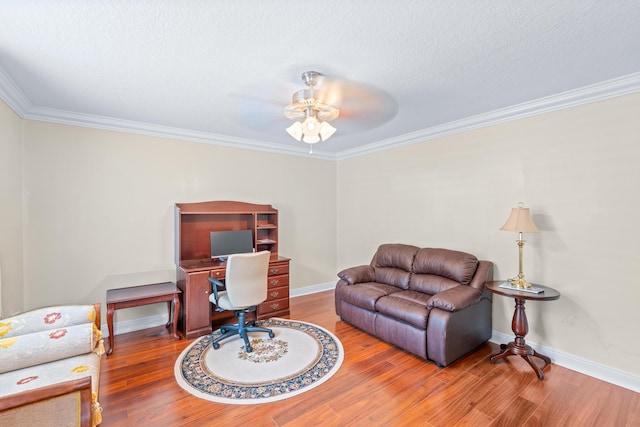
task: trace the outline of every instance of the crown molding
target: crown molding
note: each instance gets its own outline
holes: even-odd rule
[[[640,91],[640,71],[617,78],[482,114],[436,126],[335,153],[319,150],[314,152],[311,157],[326,160],[343,160],[448,136],[527,117],[638,92]],[[309,157],[308,147],[304,145],[290,147],[269,142],[150,124],[132,121],[66,111],[37,106],[32,103],[0,66],[0,96],[21,118],[64,124],[160,137],[282,154]]]
[[[23,92],[19,89],[13,80],[11,79],[2,66],[0,66],[0,98],[18,115],[23,118],[28,111],[33,108],[33,105]]]
[[[34,120],[114,131],[202,143],[274,153],[309,157],[307,144],[288,147],[278,144],[265,141],[255,140],[211,133],[164,126],[94,115],[66,111],[36,106],[24,114],[22,118]],[[312,157],[328,160],[335,160],[335,154],[314,151]]]
[[[337,154],[337,160],[341,160],[387,150],[473,130],[523,118],[620,96],[640,92],[640,72],[602,82],[512,106],[486,113],[455,121],[446,123],[411,133],[365,145],[354,149],[342,151]]]

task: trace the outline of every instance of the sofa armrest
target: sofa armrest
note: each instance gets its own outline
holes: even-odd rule
[[[338,277],[346,282],[351,285],[358,283],[367,282],[371,282],[375,281],[375,273],[374,268],[370,265],[362,265],[359,266],[348,268],[338,273]]]
[[[486,281],[491,281],[493,277],[493,264],[491,261],[481,260],[478,263],[478,267],[476,271],[472,280],[469,285],[470,286],[481,291],[484,290],[484,285]]]
[[[475,304],[481,300],[482,296],[482,292],[472,287],[465,285],[460,285],[434,295],[428,301],[427,306],[429,309],[438,308],[451,312],[457,312]]]

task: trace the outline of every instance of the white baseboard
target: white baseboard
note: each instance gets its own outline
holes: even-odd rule
[[[129,320],[114,322],[114,335],[118,335],[158,326],[167,324],[167,313],[163,315],[153,315]],[[103,337],[107,338],[109,334],[107,324],[101,325],[101,330]]]
[[[553,363],[583,374],[605,381],[636,392],[640,392],[640,377],[636,376],[632,374],[603,365],[596,362],[592,361],[548,347],[527,340],[527,344],[540,353],[550,357]],[[493,329],[490,341],[499,344],[513,341],[514,337],[513,334],[506,334]]]
[[[167,314],[159,315],[143,317],[124,321],[114,322],[114,335],[123,334],[166,324],[167,320]],[[324,291],[334,289],[336,282],[329,282],[308,286],[303,288],[291,289],[289,294],[292,298],[300,296],[307,295]],[[102,333],[105,338],[108,337],[108,329],[105,323],[101,328]]]
[[[600,364],[586,359],[528,341],[526,343],[537,351],[551,358],[553,363],[583,374],[605,381],[636,392],[640,392],[640,377],[635,375]],[[117,335],[163,325],[168,321],[165,314],[151,316],[114,323],[114,334]],[[334,289],[336,282],[328,282],[301,288],[290,289],[291,298]],[[493,330],[490,341],[498,344],[513,341],[513,335]],[[105,324],[102,328],[103,336],[108,337],[108,331]]]
[[[291,289],[290,294],[291,297],[296,297],[321,292],[323,291],[335,289],[336,283],[335,281],[333,282],[329,282],[308,286],[307,287]]]

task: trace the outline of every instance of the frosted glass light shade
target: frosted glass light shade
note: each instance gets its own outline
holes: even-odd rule
[[[320,141],[320,136],[316,134],[317,135],[308,135],[310,136],[304,135],[301,141],[312,144]]]
[[[325,141],[329,138],[336,132],[336,128],[331,125],[327,122],[323,121],[320,126],[320,135],[323,141]]]
[[[295,139],[299,141],[302,139],[303,133],[302,129],[302,125],[300,122],[296,121],[289,127],[285,130]]]
[[[286,130],[294,139],[311,144],[319,142],[320,140],[325,141],[329,138],[336,132],[336,128],[329,124],[328,122],[318,119],[314,116],[308,116],[303,122],[296,121],[290,126]]]
[[[318,120],[313,116],[309,116],[303,121],[302,126],[303,133],[307,136],[317,136],[320,132],[320,124]]]

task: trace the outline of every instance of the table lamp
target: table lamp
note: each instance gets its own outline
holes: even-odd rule
[[[500,229],[506,231],[519,232],[519,237],[517,241],[519,249],[519,271],[518,276],[510,280],[513,287],[525,288],[526,289],[531,288],[530,284],[524,280],[523,267],[523,249],[524,243],[523,236],[523,232],[537,232],[539,231],[531,217],[529,208],[524,208],[524,204],[520,202],[517,208],[513,208],[509,217],[506,222]]]

